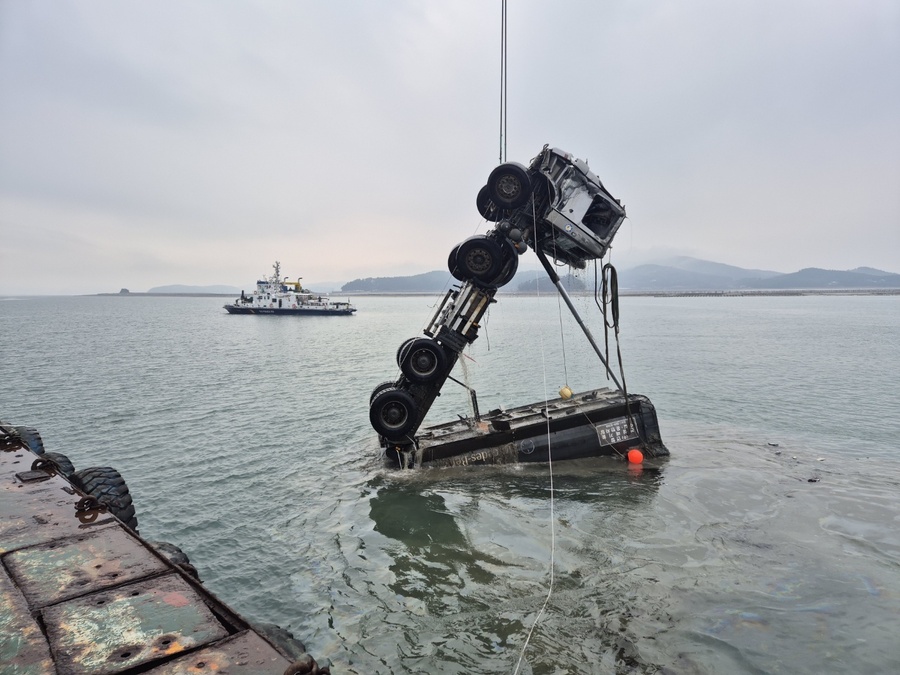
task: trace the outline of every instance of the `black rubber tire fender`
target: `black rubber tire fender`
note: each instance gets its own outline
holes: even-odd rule
[[[40,458],[44,460],[49,460],[56,466],[58,473],[68,478],[76,472],[73,464],[67,456],[61,453],[51,452],[45,452]]]
[[[447,357],[441,346],[431,338],[418,338],[411,343],[404,353],[400,368],[404,375],[411,381],[424,384],[432,382],[439,378],[446,367]]]
[[[74,486],[86,494],[95,498],[106,507],[109,512],[134,531],[138,532],[138,524],[133,501],[125,481],[116,469],[109,467],[92,467],[75,472],[70,476],[70,480]]]
[[[190,560],[186,553],[178,546],[169,542],[161,541],[147,541],[151,546],[173,564],[179,567],[199,581],[199,576],[196,569],[190,562]]]
[[[38,455],[43,455],[45,452],[44,445],[40,434],[35,428],[24,426],[14,426],[13,429],[18,435],[23,447]]]
[[[393,387],[381,391],[372,401],[369,414],[370,422],[377,433],[392,441],[399,441],[405,439],[416,423],[417,413],[417,406],[411,395],[404,390]]]
[[[491,200],[497,207],[508,210],[523,206],[531,196],[532,186],[528,171],[522,164],[512,162],[502,164],[494,169],[488,178],[487,185]]]
[[[307,654],[306,650],[306,646],[289,631],[274,623],[265,623],[261,622],[250,625],[252,629],[263,637],[271,644],[282,654],[290,660],[295,661]]]
[[[161,541],[148,541],[149,544],[172,563],[177,565],[190,564],[189,558],[180,547],[169,542]]]
[[[466,240],[460,244],[457,250],[456,262],[458,271],[465,281],[470,280],[488,284],[497,276],[503,266],[503,259],[502,250],[497,242],[485,235],[477,235]]]

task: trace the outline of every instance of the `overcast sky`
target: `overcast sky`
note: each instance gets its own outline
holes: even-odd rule
[[[285,274],[310,282],[411,274],[445,268],[448,251],[460,240],[487,228],[474,207],[475,196],[499,158],[500,0],[193,1],[139,0],[46,1],[0,0],[0,294],[142,291],[163,284],[226,284],[247,288],[278,259]],[[900,3],[896,0],[609,0],[508,0],[508,159],[527,163],[546,142],[586,159],[629,214],[615,241],[611,261],[621,267],[674,252],[745,267],[791,272],[807,266],[844,269],[866,265],[900,273]]]

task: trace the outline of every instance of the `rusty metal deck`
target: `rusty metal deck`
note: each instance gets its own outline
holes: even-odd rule
[[[188,571],[173,563],[101,507],[84,511],[83,495],[52,469],[31,470],[37,455],[16,443],[0,447],[0,669],[3,673],[46,675],[136,673],[196,673],[267,674],[328,672],[327,668],[304,669],[294,655],[279,649],[203,587]]]

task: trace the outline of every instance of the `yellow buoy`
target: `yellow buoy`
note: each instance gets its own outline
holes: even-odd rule
[[[573,394],[572,390],[570,389],[568,385],[564,385],[559,391],[559,393],[562,399],[567,400],[571,398]]]

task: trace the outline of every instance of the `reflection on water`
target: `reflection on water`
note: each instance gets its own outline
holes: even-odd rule
[[[631,611],[611,611],[606,593],[621,593],[626,600],[630,583],[619,576],[634,565],[612,549],[623,549],[622,528],[635,527],[645,518],[664,476],[664,465],[629,470],[624,463],[607,460],[589,460],[558,465],[553,477],[552,521],[550,475],[546,467],[487,467],[422,471],[412,475],[386,475],[372,481],[369,514],[376,532],[387,538],[378,545],[390,557],[388,589],[417,616],[413,625],[405,624],[399,668],[440,672],[463,652],[471,658],[470,666],[486,672],[506,672],[516,663],[527,632],[549,589],[551,556],[555,557],[551,617],[561,611],[568,616],[560,626],[550,617],[539,627],[527,656],[528,669],[562,665],[570,658],[546,651],[583,630],[595,633],[596,647],[606,654],[606,662],[639,663],[639,654],[628,636]],[[582,569],[585,556],[590,557],[592,569]]]

